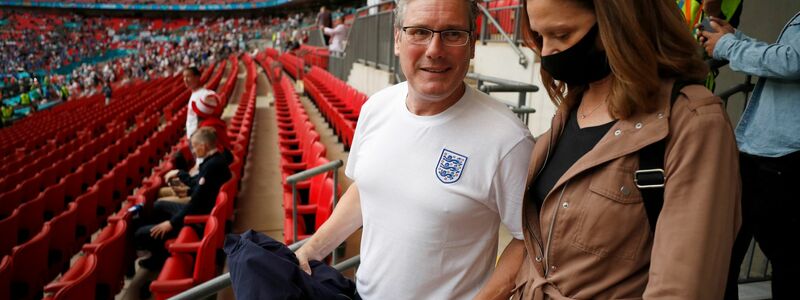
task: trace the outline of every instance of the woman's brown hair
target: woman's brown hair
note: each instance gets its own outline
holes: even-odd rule
[[[653,112],[657,107],[657,102],[653,100],[659,90],[662,79],[676,78],[703,81],[708,73],[708,68],[702,59],[699,46],[693,38],[674,0],[631,1],[627,0],[561,0],[571,1],[582,7],[594,11],[599,29],[599,35],[607,55],[613,75],[613,81],[609,100],[609,113],[616,118],[625,119],[638,112]],[[567,87],[565,83],[556,81],[542,68],[541,74],[544,87],[555,105],[566,105],[571,108],[579,101],[578,97],[587,89],[587,85]],[[528,26],[521,26],[525,44],[536,52],[540,59],[541,41]],[[528,21],[527,1],[523,1],[522,20]]]

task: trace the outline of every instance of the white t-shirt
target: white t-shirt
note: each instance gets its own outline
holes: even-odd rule
[[[345,43],[347,36],[347,28],[344,24],[340,24],[333,28],[323,28],[324,34],[331,36],[331,40],[328,47],[330,51],[344,52],[345,48]]]
[[[197,108],[203,113],[209,114],[213,112],[214,108],[210,106],[206,105],[204,101],[209,94],[214,94],[214,92],[205,88],[201,88],[197,90],[192,92],[188,105],[188,112],[186,122],[186,128],[187,138],[190,138],[191,136],[198,127],[199,121],[198,117],[197,112],[194,111],[192,103],[195,103]],[[216,105],[219,103],[214,103],[212,104]],[[214,98],[209,98],[210,100]]]
[[[534,143],[529,131],[505,105],[470,87],[459,101],[445,111],[434,116],[417,116],[408,111],[405,100],[409,86],[404,82],[378,92],[363,105],[345,173],[358,184],[363,220],[361,248],[361,262],[357,275],[357,286],[360,296],[365,299],[472,299],[490,276],[496,262],[499,225],[502,221],[516,239],[522,239],[521,208],[529,161]]]

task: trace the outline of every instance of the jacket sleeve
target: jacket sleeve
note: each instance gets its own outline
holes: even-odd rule
[[[670,139],[666,148],[665,167],[667,174],[663,207],[656,226],[648,282],[643,299],[677,299],[686,300],[723,299],[732,246],[741,221],[740,200],[740,178],[738,164],[738,154],[732,129],[720,101],[715,97],[697,100],[712,103],[690,109],[685,98],[676,103],[670,123]]]
[[[192,189],[190,200],[179,213],[175,214],[170,220],[171,225],[175,228],[179,228],[183,226],[183,219],[188,214],[195,214],[204,207],[212,206],[220,189],[221,185],[230,178],[230,173],[222,159],[216,159],[212,161],[209,161],[209,165],[202,169],[196,176],[198,183]]]
[[[735,71],[762,77],[784,79],[800,79],[800,50],[795,44],[783,43],[770,44],[750,38],[743,33],[737,30],[735,34],[727,34],[721,37],[714,48],[713,57],[719,59],[727,59],[730,63],[730,68]],[[800,39],[799,26],[795,25],[787,28],[781,40],[785,41]]]

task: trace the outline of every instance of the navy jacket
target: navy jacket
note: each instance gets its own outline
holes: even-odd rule
[[[191,199],[181,211],[169,220],[173,228],[180,228],[183,224],[183,220],[186,215],[197,214],[209,214],[215,205],[217,194],[219,193],[221,186],[231,178],[231,173],[228,167],[227,160],[223,154],[217,152],[210,156],[206,157],[199,167],[199,171],[197,175],[191,177],[186,171],[180,171],[178,174],[179,179],[188,186]]]
[[[250,230],[240,235],[227,235],[224,248],[227,254],[233,289],[236,299],[358,299],[355,283],[347,278],[330,266],[318,261],[309,261],[312,271],[312,275],[307,274],[299,268],[297,259],[292,251],[283,244],[263,234]]]

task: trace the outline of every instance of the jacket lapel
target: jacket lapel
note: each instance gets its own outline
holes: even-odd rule
[[[595,147],[573,164],[557,182],[552,189],[555,190],[571,179],[585,171],[610,161],[633,153],[646,146],[666,138],[669,132],[670,96],[672,81],[663,83],[659,93],[654,100],[659,102],[658,109],[651,113],[638,113],[627,119],[617,121],[598,143]],[[565,110],[560,112],[562,115],[566,114]]]

